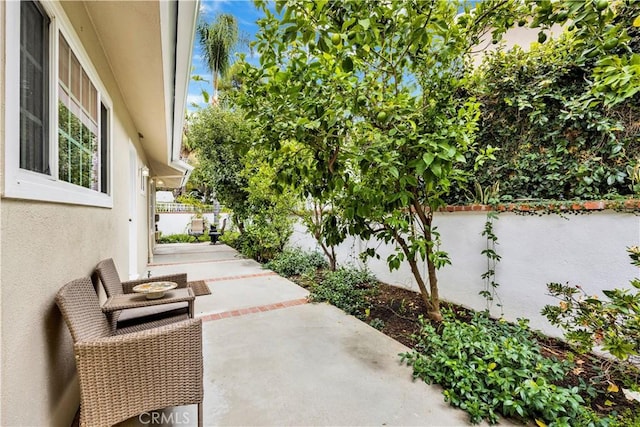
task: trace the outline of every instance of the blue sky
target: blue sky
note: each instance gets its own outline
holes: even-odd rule
[[[256,21],[262,16],[262,12],[258,10],[250,0],[201,0],[200,7],[200,14],[199,19],[209,23],[213,22],[217,14],[224,13],[232,14],[237,19],[240,33],[244,37],[253,40],[258,28]],[[196,103],[201,106],[205,106],[201,92],[203,88],[210,94],[212,93],[211,75],[202,57],[202,50],[197,35],[196,36],[193,53],[192,66],[193,70],[192,74],[197,74],[208,80],[208,83],[191,81],[188,93],[187,106],[188,110],[194,110],[192,103]],[[238,51],[247,53],[248,62],[253,63],[258,63],[258,58],[249,58],[249,50],[247,46],[239,45]]]

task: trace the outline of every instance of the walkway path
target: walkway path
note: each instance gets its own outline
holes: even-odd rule
[[[412,380],[410,367],[400,365],[398,354],[409,349],[355,318],[327,304],[311,304],[306,302],[308,291],[245,258],[227,246],[203,244],[161,244],[149,269],[152,275],[174,272],[187,272],[190,280],[205,280],[213,293],[196,299],[196,315],[203,318],[204,358],[204,423],[208,426],[350,426],[377,425],[467,426],[468,414],[445,403],[439,387]],[[179,407],[127,421],[125,425],[182,425],[196,423],[195,407]]]

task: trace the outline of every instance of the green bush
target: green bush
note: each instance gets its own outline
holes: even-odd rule
[[[236,249],[246,256],[254,259],[260,262],[267,262],[275,258],[283,249],[293,231],[292,221],[283,217],[273,216],[277,219],[272,220],[261,215],[256,215],[252,224],[248,225],[238,237],[236,241]]]
[[[518,48],[487,54],[469,82],[469,94],[475,96],[482,106],[476,139],[480,150],[490,150],[492,159],[476,169],[475,158],[478,153],[467,152],[466,172],[470,175],[466,190],[455,186],[448,199],[449,203],[464,204],[470,201],[482,202],[478,189],[490,189],[499,183],[499,192],[494,193],[502,202],[523,198],[564,200],[609,199],[637,194],[639,188],[633,173],[637,171],[640,152],[637,123],[640,117],[636,96],[614,107],[584,102],[593,89],[591,75],[595,61],[580,64],[581,52],[572,36],[566,35],[542,44],[533,44],[530,50]],[[474,182],[477,190],[473,195]]]
[[[170,235],[162,236],[158,239],[158,243],[162,244],[167,243],[188,243],[195,242],[195,237],[187,234],[174,234]],[[208,240],[208,234],[206,234],[200,237],[198,240],[202,242]]]
[[[225,231],[219,238],[220,242],[234,248],[237,248],[237,242],[238,238],[240,235],[240,233],[236,231]]]
[[[322,280],[311,288],[310,300],[317,302],[325,301],[341,309],[347,313],[362,319],[366,317],[366,311],[370,306],[367,297],[376,292],[377,281],[373,275],[367,270],[357,269],[352,267],[348,268],[341,267],[335,271],[328,271]]]
[[[465,410],[470,414],[471,422],[478,423],[484,419],[492,423],[498,422],[498,414],[530,420],[538,420],[538,425],[569,426],[577,419],[585,419],[591,416],[580,395],[578,387],[566,388],[554,384],[562,379],[571,367],[566,361],[562,363],[542,356],[539,347],[527,325],[527,321],[522,319],[516,324],[491,320],[486,313],[476,313],[468,323],[457,320],[451,312],[446,312],[440,335],[432,325],[421,320],[421,329],[416,350],[401,355],[403,361],[412,366],[414,377],[423,379],[426,383],[439,383],[444,389],[445,400],[452,405]],[[599,422],[590,421],[587,425],[598,425]]]
[[[631,356],[637,356],[640,352],[640,279],[631,279],[631,289],[620,288],[601,290],[608,299],[600,300],[597,295],[589,295],[579,286],[564,285],[559,283],[548,283],[547,286],[550,294],[560,300],[559,305],[546,305],[541,312],[554,325],[563,329],[567,340],[576,346],[580,352],[588,352],[599,345],[621,361],[625,361]],[[640,267],[640,246],[627,247],[627,251],[633,265]]]
[[[275,257],[274,259],[266,264],[266,267],[283,276],[288,277],[302,275],[320,269],[324,269],[329,266],[325,258],[321,253],[316,251],[312,252],[306,252],[300,249],[286,249]]]

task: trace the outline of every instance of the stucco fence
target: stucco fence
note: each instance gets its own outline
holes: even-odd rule
[[[550,324],[539,312],[547,304],[557,304],[558,300],[548,295],[546,284],[552,282],[580,284],[587,293],[602,295],[602,290],[617,287],[630,287],[629,280],[639,276],[638,268],[631,265],[625,248],[640,244],[640,216],[611,210],[603,210],[586,214],[553,214],[534,216],[502,212],[494,222],[494,234],[498,237],[496,249],[501,258],[496,267],[497,295],[501,301],[495,300],[490,312],[497,317],[501,315],[511,321],[521,318],[529,318],[531,327],[553,336],[560,336],[561,332]],[[486,287],[481,275],[487,271],[487,257],[481,253],[487,246],[487,239],[482,235],[488,212],[467,210],[459,212],[438,212],[434,217],[434,223],[441,235],[441,249],[449,253],[451,264],[437,271],[441,298],[476,310],[484,310],[487,306],[487,300],[478,293]],[[364,241],[358,238],[349,238],[337,248],[338,263],[365,267],[358,255],[368,248],[375,248],[381,259],[368,259],[366,265],[382,282],[418,291],[417,286],[406,261],[399,270],[390,272],[385,261],[395,247],[376,240]],[[288,245],[308,250],[319,249],[315,241],[302,225],[298,223]],[[421,263],[421,269],[426,278],[426,263]]]
[[[208,229],[210,225],[216,225],[218,228],[222,226],[222,221],[229,216],[227,213],[221,213],[219,205],[205,205],[204,210],[201,214],[197,214],[194,207],[186,204],[170,202],[158,202],[156,206],[156,213],[159,219],[156,223],[156,231],[161,232],[162,236],[177,234],[187,234],[193,217],[200,215],[205,219],[205,224]]]

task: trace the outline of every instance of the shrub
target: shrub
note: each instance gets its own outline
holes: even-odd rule
[[[561,327],[565,332],[565,337],[582,352],[590,351],[594,345],[602,345],[603,349],[610,352],[614,356],[621,360],[625,360],[632,355],[638,355],[640,351],[640,279],[634,279],[630,282],[632,290],[622,289],[602,290],[608,300],[602,300],[595,296],[589,296],[578,286],[565,285],[558,283],[551,283],[547,284],[550,294],[560,299],[559,305],[546,305],[541,313],[546,316],[553,325]],[[640,248],[636,246],[627,249],[633,265],[640,266]]]
[[[527,326],[527,321],[522,319],[516,324],[491,320],[486,313],[475,313],[469,323],[460,322],[447,310],[440,335],[433,326],[421,319],[421,330],[417,339],[416,350],[401,355],[403,361],[412,366],[414,377],[423,379],[427,383],[439,383],[444,389],[445,400],[452,405],[465,410],[470,414],[471,422],[478,423],[484,419],[496,424],[499,414],[526,419],[535,419],[539,425],[567,426],[579,417],[584,418],[588,410],[582,406],[584,402],[577,387],[569,389],[553,384],[563,378],[570,367],[566,362],[562,363],[542,356],[539,347]]]
[[[292,221],[284,216],[277,216],[272,219],[256,215],[252,224],[246,226],[243,232],[238,236],[235,247],[244,255],[260,262],[267,262],[273,259],[282,251],[284,246],[293,232]]]
[[[240,233],[236,231],[225,231],[219,238],[220,242],[234,248],[237,248],[237,242],[238,238],[240,235]]]
[[[316,251],[312,252],[306,252],[298,248],[299,249],[287,249],[279,254],[271,261],[266,264],[266,267],[283,276],[288,277],[302,275],[320,269],[328,268],[328,264],[325,258],[321,253]]]
[[[170,235],[162,236],[158,239],[158,243],[162,244],[165,243],[188,243],[195,242],[195,237],[187,234],[174,234]],[[206,241],[209,237],[206,235],[200,237],[199,241]]]
[[[359,269],[351,267],[348,268],[342,267],[334,271],[328,271],[324,277],[319,283],[312,286],[310,297],[311,301],[321,302],[325,301],[341,309],[347,313],[362,319],[366,316],[365,310],[370,307],[367,297],[375,292],[377,281],[373,275],[367,270]]]

